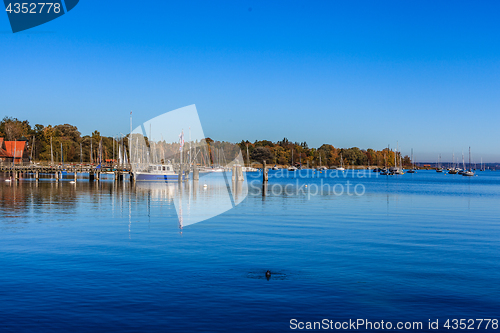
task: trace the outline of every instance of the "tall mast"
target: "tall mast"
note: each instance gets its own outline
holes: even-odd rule
[[[31,147],[31,151],[30,158],[32,162],[33,160],[33,147],[34,149],[35,136],[33,136],[33,143]]]
[[[399,149],[399,145],[397,140],[397,148],[394,155],[394,165],[397,169],[397,154]]]
[[[414,165],[413,152],[413,147],[411,150],[411,157],[412,165],[412,169],[414,169]]]
[[[52,166],[54,162],[53,157],[53,151],[52,140],[52,136],[51,138],[51,164]]]
[[[179,142],[180,144],[180,161],[181,169],[182,171],[183,158],[182,154],[183,150],[182,144],[183,136],[183,130],[182,130]],[[182,175],[179,176],[182,177]]]
[[[471,149],[469,145],[469,171],[471,171]]]
[[[131,145],[132,139],[132,110],[130,113],[130,126],[129,143],[129,154],[131,160],[132,154],[132,143]]]

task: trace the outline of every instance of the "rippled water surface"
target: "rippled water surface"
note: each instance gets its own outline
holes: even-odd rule
[[[480,172],[472,178],[426,171],[400,176],[377,176],[373,173],[335,175],[332,171],[320,173],[311,171],[303,174],[272,173],[264,197],[260,178],[249,177],[248,196],[233,209],[200,223],[181,226],[174,203],[176,186],[166,188],[108,180],[93,183],[81,178],[78,182],[22,179],[19,183],[0,181],[0,331],[35,332],[133,331],[138,332],[233,332],[290,331],[290,320],[309,321],[358,319],[426,322],[430,319],[463,318],[500,318],[500,172]],[[189,214],[189,206],[218,194],[216,185],[203,188],[201,180],[184,203],[183,214]],[[268,268],[273,274],[268,281],[264,275]]]

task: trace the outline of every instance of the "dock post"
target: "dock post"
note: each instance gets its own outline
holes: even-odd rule
[[[198,181],[199,179],[199,170],[196,166],[193,170],[193,179],[194,181]]]
[[[178,179],[178,183],[181,184],[182,180],[183,172],[182,164],[180,167]]]
[[[75,169],[74,174],[74,180],[76,183],[77,179],[77,173]]]
[[[243,181],[244,179],[243,175],[242,166],[240,165],[241,166],[237,166],[236,171],[237,169],[237,180],[239,181]]]
[[[14,171],[15,180],[18,180],[19,178],[19,176],[18,171]]]
[[[129,177],[130,182],[134,182],[134,176],[132,172],[130,172],[130,179]]]
[[[237,167],[234,165],[232,167],[232,180],[233,182],[237,179],[236,170]]]
[[[95,179],[98,181],[99,181],[100,177],[100,172],[98,171],[97,170]]]
[[[93,171],[89,171],[89,181],[94,181],[94,176],[95,178],[94,173]]]
[[[37,169],[35,172],[35,179],[38,180],[39,180],[39,172]]]
[[[58,170],[57,172],[56,170],[55,175],[55,179],[57,183],[59,180]]]
[[[268,180],[268,175],[266,167],[266,161],[263,161],[263,182],[267,182]]]

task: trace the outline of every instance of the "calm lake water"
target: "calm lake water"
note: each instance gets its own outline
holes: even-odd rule
[[[425,171],[401,176],[379,176],[368,171],[363,178],[349,171],[334,178],[332,171],[314,174],[310,171],[301,177],[297,174],[271,173],[266,197],[262,195],[261,179],[249,177],[248,196],[233,209],[205,221],[181,227],[170,190],[109,180],[91,183],[83,179],[74,184],[44,179],[37,182],[25,178],[17,184],[0,181],[0,331],[13,332],[195,332],[271,332],[290,331],[290,319],[306,322],[327,319],[340,322],[362,318],[374,321],[421,321],[426,332],[428,320],[439,319],[440,331],[446,319],[500,318],[500,172],[478,172],[476,178]],[[200,180],[192,202],[218,194],[217,187],[211,185],[204,189]],[[268,268],[273,273],[269,281],[264,277]]]

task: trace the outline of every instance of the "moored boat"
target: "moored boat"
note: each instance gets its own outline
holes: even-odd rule
[[[468,170],[464,171],[463,170],[462,176],[473,176],[476,174],[472,171],[471,164],[471,151],[469,146],[469,166]]]
[[[137,171],[133,173],[135,181],[158,181],[162,182],[175,181],[179,181],[179,173],[175,172],[173,167],[170,163],[166,165],[150,165],[146,171]],[[185,180],[185,175],[182,175],[182,180]]]
[[[336,170],[341,171],[345,171],[343,160],[342,156],[342,152],[340,155],[340,167],[337,167]]]

